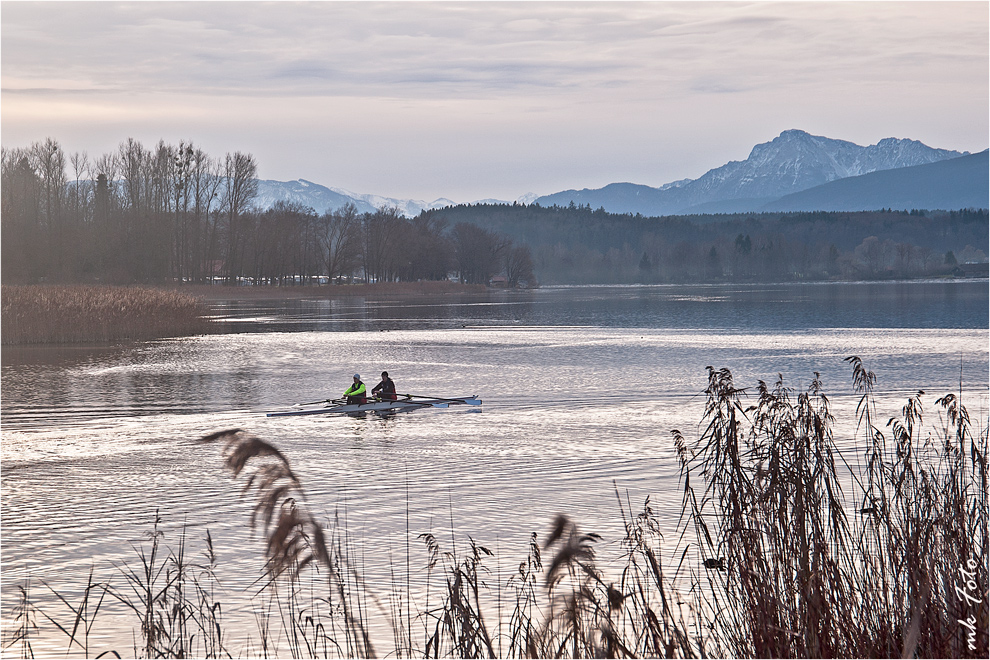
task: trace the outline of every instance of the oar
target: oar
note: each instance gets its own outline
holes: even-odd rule
[[[314,405],[324,403],[338,403],[342,401],[337,399],[323,399],[317,401],[301,403],[293,404],[293,407],[301,407],[310,405]]]
[[[453,403],[465,403],[471,405],[480,405],[476,400],[476,396],[459,398],[447,398],[408,394],[400,394],[396,396],[403,396],[409,398],[431,399],[437,401]],[[471,399],[475,399],[475,401],[471,401]]]

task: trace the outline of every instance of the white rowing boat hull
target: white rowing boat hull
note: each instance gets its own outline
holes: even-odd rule
[[[365,404],[325,404],[315,407],[307,407],[286,411],[266,413],[268,417],[309,415],[320,414],[359,414],[368,413],[385,414],[410,411],[421,408],[446,408],[452,405],[465,405],[480,406],[482,402],[476,395],[468,397],[440,398],[404,399],[393,401],[370,401]]]

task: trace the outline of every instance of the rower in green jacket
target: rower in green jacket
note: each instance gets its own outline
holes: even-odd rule
[[[347,404],[363,404],[367,403],[366,388],[365,384],[361,380],[359,374],[354,374],[353,379],[353,384],[344,394]]]

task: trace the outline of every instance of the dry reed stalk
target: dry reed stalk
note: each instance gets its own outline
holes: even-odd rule
[[[536,618],[537,597],[537,586],[542,568],[541,551],[536,532],[531,534],[529,545],[529,552],[525,560],[519,563],[517,575],[511,575],[505,587],[512,590],[515,597],[513,610],[509,617],[507,625],[508,646],[504,653],[499,653],[505,657],[538,657],[534,642],[540,626]]]
[[[90,638],[106,597],[111,596],[139,617],[141,646],[136,640],[131,657],[231,657],[225,647],[220,622],[220,603],[215,600],[215,557],[212,552],[212,539],[207,531],[208,558],[210,563],[201,576],[192,576],[192,567],[185,559],[185,529],[181,535],[177,552],[169,548],[166,555],[161,545],[164,534],[159,527],[161,519],[156,512],[153,531],[149,535],[150,553],[144,547],[136,548],[140,562],[136,568],[126,564],[117,567],[128,589],[124,590],[112,587],[110,582],[95,582],[92,570],[79,604],[73,604],[63,595],[46,584],[58,601],[70,610],[72,622],[66,625],[44,610],[36,611],[69,639],[66,654],[76,651],[90,658],[92,651]],[[99,653],[96,657],[122,657],[118,651],[111,649]]]
[[[442,552],[439,543],[431,533],[419,536],[424,540],[430,555],[428,570],[432,571],[442,561],[446,587],[439,607],[425,611],[423,615],[433,622],[432,633],[428,624],[424,653],[425,657],[496,657],[494,645],[485,622],[479,594],[485,582],[481,577],[489,572],[483,564],[484,558],[494,556],[490,550],[469,538],[470,551],[463,560],[458,561],[455,551]]]
[[[618,496],[620,510],[625,524],[626,534],[622,544],[626,549],[625,563],[617,590],[621,597],[620,605],[624,614],[619,630],[630,637],[625,643],[634,655],[644,657],[690,657],[703,654],[703,649],[696,648],[692,643],[680,594],[674,586],[677,573],[669,580],[661,568],[660,551],[662,540],[661,526],[647,496],[641,512],[632,517],[632,507],[627,503],[625,507]],[[682,563],[687,549],[681,555]]]
[[[110,590],[109,583],[93,582],[94,573],[91,569],[80,603],[74,606],[61,594],[46,584],[47,588],[55,595],[57,599],[71,611],[73,618],[71,630],[44,612],[40,612],[43,616],[68,638],[67,654],[75,646],[82,650],[85,657],[89,657],[90,649],[89,638],[98,615],[105,599]],[[92,594],[99,592],[95,604],[91,602]]]
[[[3,644],[4,651],[17,646],[19,658],[34,658],[34,653],[31,643],[31,638],[38,634],[37,616],[39,612],[35,607],[30,598],[30,584],[17,585],[18,593],[18,599],[12,613],[14,624],[12,628],[6,632]]]
[[[184,558],[184,533],[181,539],[178,555],[170,551],[165,555],[161,543],[165,533],[160,529],[161,519],[156,510],[154,526],[149,538],[151,545],[150,551],[146,552],[144,547],[136,548],[141,564],[136,568],[126,565],[118,567],[125,579],[129,592],[114,589],[110,590],[111,595],[137,615],[140,620],[142,647],[134,649],[134,655],[147,658],[164,657],[185,657],[191,653],[188,643],[186,624],[193,615],[189,601],[184,594],[187,574]]]
[[[207,528],[206,535],[206,547],[205,556],[208,563],[201,567],[200,575],[193,578],[193,583],[195,591],[195,611],[200,615],[193,618],[203,643],[203,655],[207,658],[219,658],[230,654],[226,650],[225,638],[222,626],[222,603],[217,599],[216,586],[218,582],[216,574],[217,564],[217,557],[214,551],[212,536]]]

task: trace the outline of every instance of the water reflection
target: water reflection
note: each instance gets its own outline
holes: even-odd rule
[[[555,287],[529,291],[490,291],[483,294],[422,296],[413,300],[352,298],[238,302],[217,305],[216,311],[232,331],[373,331],[403,329],[446,329],[479,325],[578,326],[668,328],[714,328],[781,331],[803,328],[979,328],[988,326],[986,282],[976,281],[937,281],[929,282],[783,284],[779,285],[691,285]]]

